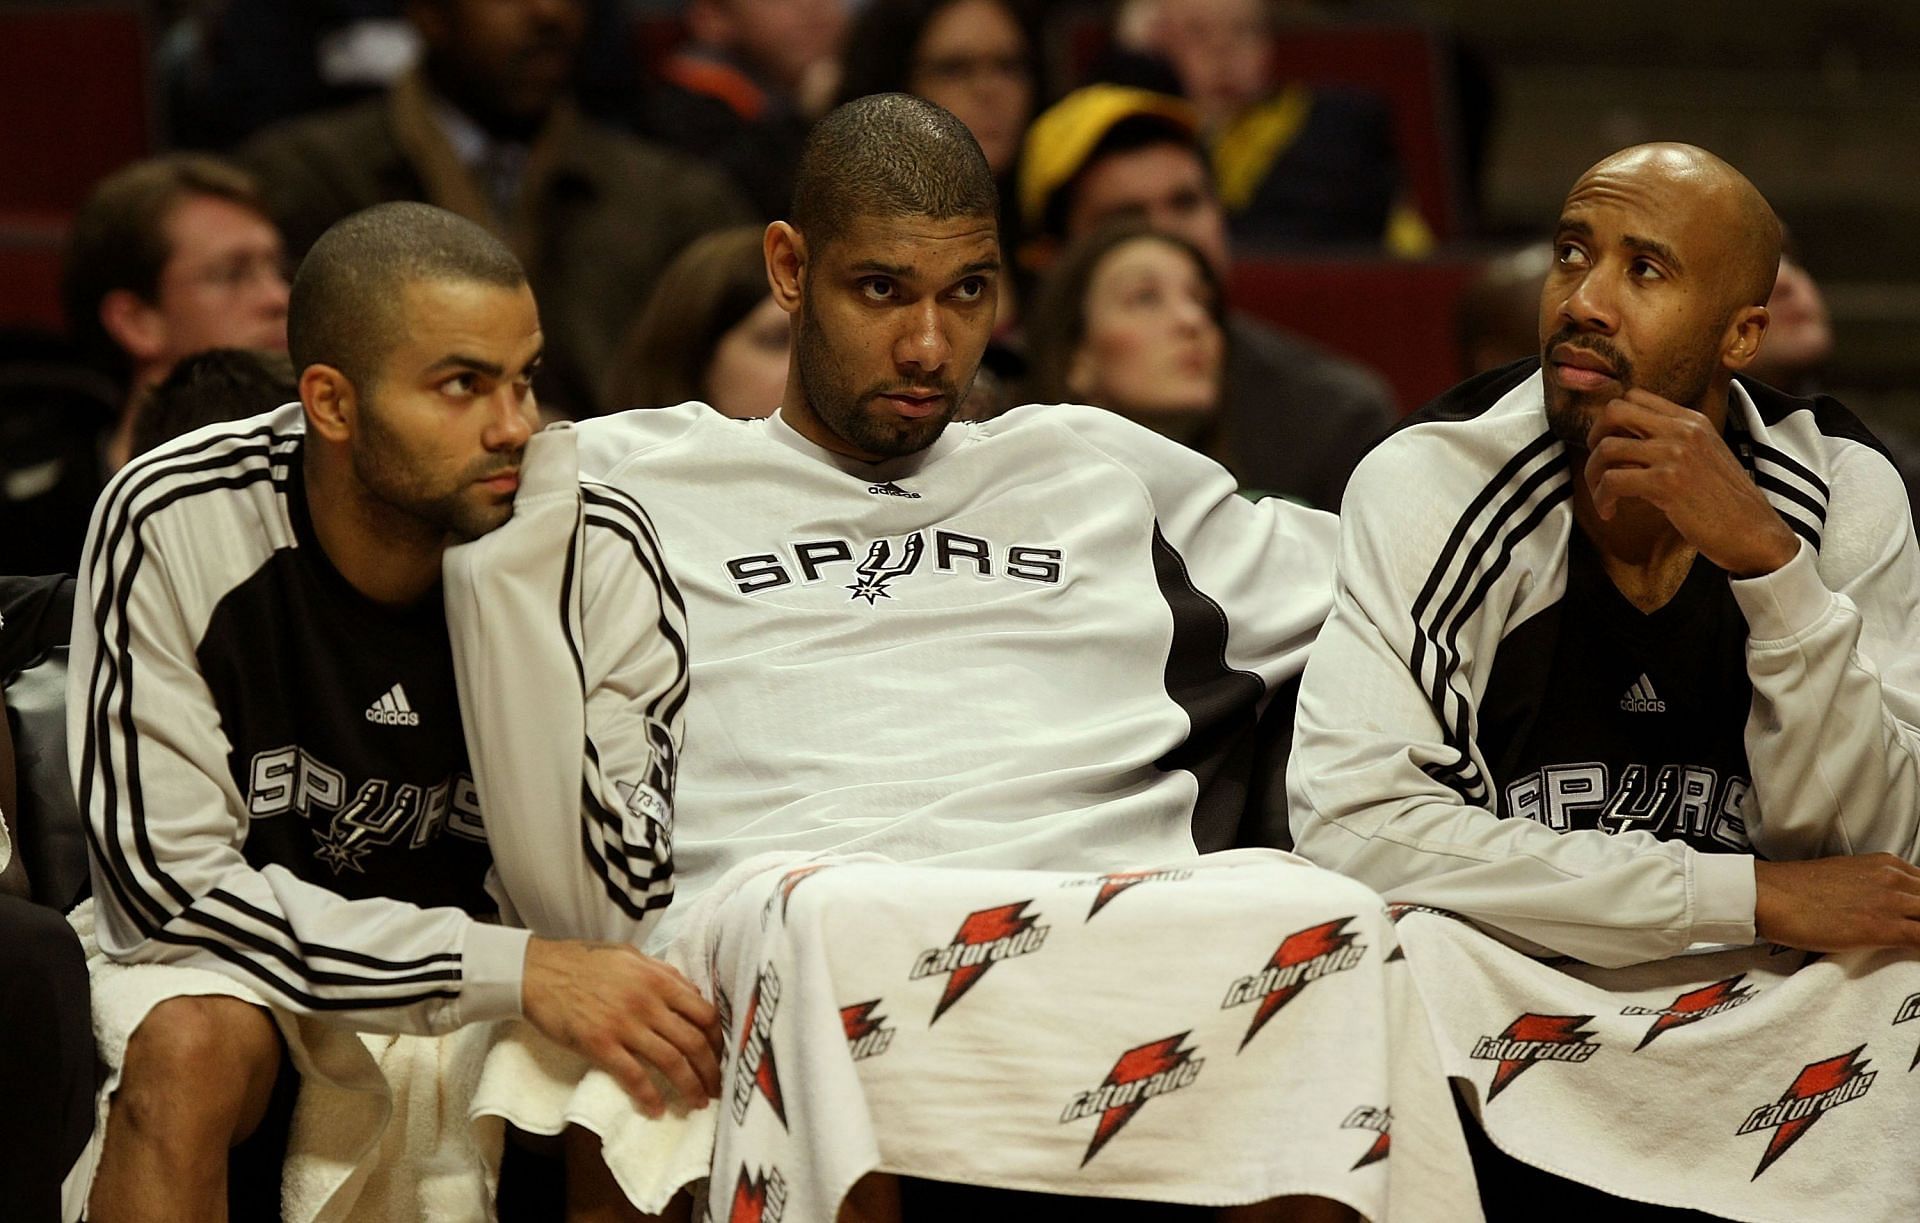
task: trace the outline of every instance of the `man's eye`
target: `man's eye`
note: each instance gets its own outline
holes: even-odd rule
[[[1562,242],[1556,247],[1555,254],[1556,262],[1562,265],[1576,265],[1584,262],[1585,254],[1576,244],[1569,242]]]
[[[443,383],[441,388],[443,392],[456,397],[466,397],[475,393],[477,388],[476,377],[471,373],[463,373],[454,376]]]
[[[952,294],[959,300],[969,302],[977,300],[984,294],[986,285],[982,278],[974,277],[965,279],[955,286]]]
[[[1645,259],[1636,259],[1630,267],[1630,274],[1636,279],[1644,281],[1655,281],[1664,279],[1664,272],[1656,265]]]
[[[893,300],[897,295],[897,288],[890,280],[875,277],[863,280],[860,285],[863,295],[871,300],[882,301]]]

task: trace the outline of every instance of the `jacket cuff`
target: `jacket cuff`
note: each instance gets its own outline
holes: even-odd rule
[[[1794,558],[1773,573],[1747,579],[1731,579],[1732,592],[1748,623],[1750,639],[1756,642],[1778,641],[1799,637],[1832,611],[1833,597],[1818,573],[1816,553],[1804,538]]]
[[[1756,941],[1755,916],[1756,890],[1754,859],[1751,855],[1692,852],[1693,927],[1690,938],[1696,943],[1746,945]]]
[[[475,921],[468,926],[462,949],[462,988],[459,1011],[462,1024],[520,1017],[522,1013],[522,977],[530,931]]]

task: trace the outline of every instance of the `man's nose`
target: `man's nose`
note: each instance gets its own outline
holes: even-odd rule
[[[523,392],[514,382],[504,382],[491,398],[490,413],[482,443],[489,451],[508,451],[524,447],[533,432],[533,420],[537,412],[531,390]]]
[[[1562,317],[1580,328],[1610,334],[1618,328],[1617,304],[1598,268],[1590,270],[1571,285],[1562,301],[1559,312]]]
[[[895,344],[895,361],[900,366],[931,372],[941,369],[952,356],[952,348],[941,312],[936,303],[929,301],[921,305],[911,313],[907,329]]]

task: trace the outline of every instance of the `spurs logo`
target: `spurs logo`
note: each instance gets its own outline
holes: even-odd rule
[[[902,542],[899,558],[895,559],[891,543],[883,538],[872,542],[866,558],[856,569],[856,580],[848,586],[853,598],[865,598],[871,606],[880,598],[891,598],[886,586],[893,580],[911,574],[919,564],[925,549],[925,538],[922,532],[915,532]]]

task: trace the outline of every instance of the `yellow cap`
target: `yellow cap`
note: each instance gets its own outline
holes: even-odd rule
[[[1191,137],[1198,134],[1198,118],[1190,103],[1181,98],[1137,88],[1109,84],[1095,84],[1073,91],[1035,119],[1026,134],[1021,161],[1018,189],[1022,218],[1030,231],[1038,229],[1050,197],[1077,175],[1096,146],[1119,122],[1142,115],[1162,119]]]

